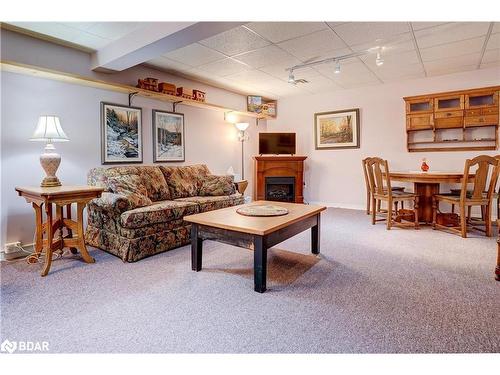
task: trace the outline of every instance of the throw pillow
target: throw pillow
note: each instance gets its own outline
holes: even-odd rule
[[[147,191],[147,195],[152,201],[169,200],[171,199],[169,188],[166,182],[163,174],[160,168],[155,166],[142,166],[138,168],[141,176],[143,185],[145,186]]]
[[[109,177],[107,182],[110,189],[113,193],[119,194],[125,196],[131,203],[133,207],[141,207],[146,206],[152,204],[151,200],[148,196],[148,192],[142,181],[142,178],[138,175],[125,175]]]
[[[203,178],[202,184],[199,190],[199,196],[225,196],[230,195],[235,193],[234,177],[230,175],[221,176],[213,175],[209,175]]]
[[[160,167],[170,190],[171,199],[183,198],[188,197],[197,196],[203,179],[209,174],[208,168],[204,165],[194,165],[190,166],[176,166],[170,167],[162,166]]]

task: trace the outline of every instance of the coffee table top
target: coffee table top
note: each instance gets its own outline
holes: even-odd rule
[[[241,232],[259,235],[266,235],[303,219],[313,216],[326,209],[324,206],[310,205],[270,201],[255,201],[244,206],[255,205],[270,204],[286,208],[290,212],[286,215],[271,217],[255,217],[240,215],[235,211],[244,205],[230,207],[193,215],[185,216],[184,220],[192,223]]]

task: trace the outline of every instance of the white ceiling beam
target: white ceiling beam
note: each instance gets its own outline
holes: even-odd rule
[[[92,70],[102,70],[121,71],[142,63],[174,50],[178,49],[244,24],[244,22],[157,22],[146,26],[131,33],[109,44],[91,55]]]

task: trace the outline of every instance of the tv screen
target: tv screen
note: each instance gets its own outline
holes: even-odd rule
[[[259,133],[259,154],[296,154],[296,133]]]

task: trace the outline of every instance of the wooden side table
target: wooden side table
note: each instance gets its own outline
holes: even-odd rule
[[[41,276],[46,276],[50,270],[53,252],[58,251],[62,252],[64,247],[70,247],[73,254],[79,250],[83,260],[87,263],[91,263],[96,262],[89,254],[85,245],[83,223],[83,211],[86,205],[90,200],[100,197],[103,190],[103,188],[91,186],[61,186],[57,187],[15,187],[18,194],[26,199],[27,202],[32,204],[35,212],[36,230],[34,254],[28,260],[38,260],[43,251],[45,254],[45,260],[43,268],[41,272]],[[71,206],[74,202],[77,206],[77,221],[71,220]],[[43,214],[42,207],[46,214],[46,220],[43,222]],[[55,205],[55,218],[53,215],[53,205]],[[66,217],[64,217],[64,206],[66,209]],[[65,227],[67,234],[62,234]]]

